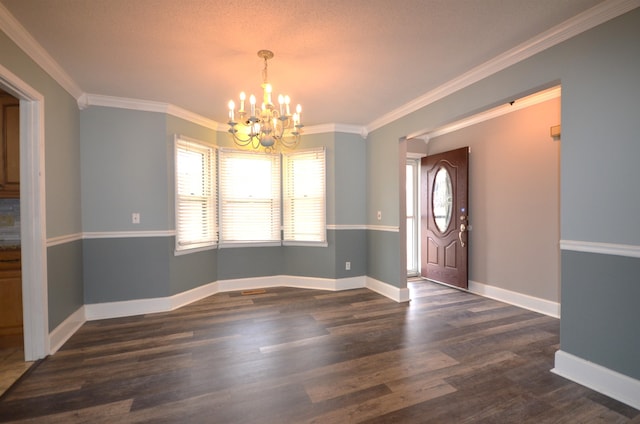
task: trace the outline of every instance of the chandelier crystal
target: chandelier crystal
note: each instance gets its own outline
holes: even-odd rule
[[[234,101],[230,100],[228,104],[229,112],[228,132],[232,135],[235,144],[241,146],[250,146],[255,149],[262,147],[268,151],[275,150],[281,147],[292,149],[298,145],[300,140],[302,126],[301,119],[301,107],[298,103],[295,113],[291,113],[289,96],[278,95],[278,107],[272,101],[273,88],[268,81],[268,60],[274,58],[274,53],[268,50],[261,50],[257,53],[260,58],[264,59],[264,68],[262,72],[263,82],[261,86],[263,90],[263,98],[261,107],[256,106],[256,98],[252,93],[249,98],[249,111],[245,109],[246,94],[242,91],[239,96],[240,100],[238,110]]]

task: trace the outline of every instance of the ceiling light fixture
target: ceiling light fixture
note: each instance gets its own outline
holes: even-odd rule
[[[234,101],[230,100],[228,104],[229,112],[229,132],[232,136],[235,144],[241,146],[250,146],[255,149],[263,147],[268,151],[275,150],[281,147],[292,149],[299,144],[302,126],[301,119],[301,105],[297,105],[295,113],[291,114],[289,96],[278,95],[278,108],[272,103],[272,85],[268,82],[267,61],[274,57],[274,53],[268,50],[261,50],[257,53],[260,58],[264,59],[263,82],[261,86],[263,90],[263,101],[260,109],[256,105],[256,98],[252,93],[249,99],[249,112],[245,108],[246,96],[244,92],[240,92],[240,102],[237,111]],[[239,123],[244,130],[239,131],[236,127]],[[239,122],[235,121],[236,115]]]

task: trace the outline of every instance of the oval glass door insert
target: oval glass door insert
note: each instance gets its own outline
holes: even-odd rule
[[[445,232],[449,226],[452,216],[453,202],[452,195],[453,197],[452,183],[451,178],[448,172],[444,167],[440,167],[435,176],[433,191],[432,203],[434,219],[437,227],[441,232]]]

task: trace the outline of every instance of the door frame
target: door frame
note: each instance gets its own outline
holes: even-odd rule
[[[20,100],[20,197],[22,268],[22,281],[24,348],[25,361],[32,361],[47,356],[50,352],[48,313],[46,230],[45,153],[44,124],[44,96],[2,65],[0,65],[0,87]]]

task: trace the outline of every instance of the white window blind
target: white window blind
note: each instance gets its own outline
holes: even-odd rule
[[[285,244],[293,244],[311,242],[326,243],[326,204],[325,151],[324,147],[283,154],[283,239]]]
[[[176,200],[175,204],[176,222],[176,250],[182,250],[214,245],[217,241],[216,202],[216,170],[215,149],[202,143],[179,136],[175,137],[175,182]]]
[[[227,244],[255,242],[275,242],[280,243],[280,156],[276,154],[259,153],[220,149],[219,154],[219,191],[220,241],[221,245]]]

